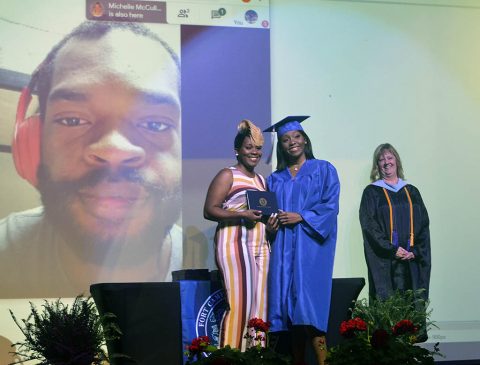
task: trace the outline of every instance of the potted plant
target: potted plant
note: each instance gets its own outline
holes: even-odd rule
[[[243,352],[238,349],[227,346],[220,348],[213,346],[208,336],[201,336],[193,339],[191,344],[187,348],[187,354],[188,356],[187,365],[290,365],[290,359],[283,355],[276,353],[269,345],[269,339],[268,335],[270,324],[258,318],[254,318],[249,320],[247,327],[247,333],[245,336],[248,346],[247,350]]]
[[[104,350],[107,339],[118,338],[121,333],[113,320],[115,315],[111,314],[100,317],[93,301],[90,297],[77,296],[71,306],[65,304],[59,299],[52,302],[45,301],[41,309],[37,309],[34,304],[30,303],[31,311],[27,319],[18,320],[10,309],[11,316],[25,337],[25,341],[14,344],[18,349],[13,353],[22,359],[10,364],[19,364],[26,361],[37,360],[42,365],[99,365],[108,362],[108,355]]]
[[[439,354],[438,343],[434,346],[434,351],[430,351],[416,344],[420,339],[425,339],[428,328],[434,324],[428,319],[432,311],[428,309],[428,302],[423,300],[421,290],[417,291],[409,290],[405,292],[397,292],[386,300],[377,299],[368,303],[366,299],[358,300],[352,310],[352,318],[341,323],[340,332],[345,340],[338,345],[330,349],[327,358],[328,365],[389,365],[393,364],[412,365],[434,365],[433,356]]]

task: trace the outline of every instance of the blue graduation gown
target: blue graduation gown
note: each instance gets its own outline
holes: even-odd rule
[[[281,227],[277,233],[272,246],[268,287],[268,318],[272,325],[271,331],[286,331],[290,325],[310,325],[322,331],[327,332],[332,282],[332,278],[337,232],[337,218],[339,207],[339,197],[340,185],[336,170],[331,163],[321,160],[311,159],[304,162],[294,179],[288,169],[277,171],[270,175],[267,181],[269,190],[276,193],[279,208],[286,211],[299,213],[303,218],[302,222],[292,226]]]

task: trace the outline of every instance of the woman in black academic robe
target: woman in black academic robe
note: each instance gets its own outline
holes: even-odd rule
[[[400,158],[394,147],[389,144],[381,144],[374,152],[372,171],[370,176],[372,183],[364,189],[360,207],[360,221],[363,235],[365,259],[368,267],[369,293],[370,299],[386,299],[396,291],[424,289],[422,293],[423,299],[428,299],[431,264],[431,259],[429,225],[429,217],[419,191],[416,187],[405,182]]]

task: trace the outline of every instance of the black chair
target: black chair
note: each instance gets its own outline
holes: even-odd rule
[[[331,301],[327,334],[327,343],[330,348],[337,345],[343,341],[343,339],[340,334],[339,330],[341,322],[350,319],[350,310],[353,306],[365,284],[365,278],[334,278],[332,286]]]
[[[100,314],[113,313],[122,333],[119,339],[107,342],[107,348],[110,355],[115,354],[127,355],[129,358],[111,358],[111,365],[157,365],[161,364],[176,365],[183,364],[180,292],[179,283],[161,283],[116,283],[94,284],[90,286],[91,293]]]

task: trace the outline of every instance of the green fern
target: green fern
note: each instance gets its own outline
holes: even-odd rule
[[[118,338],[121,333],[118,327],[114,322],[114,315],[110,314],[100,317],[91,297],[77,296],[71,306],[66,305],[59,299],[53,302],[45,301],[41,310],[37,309],[34,304],[30,302],[31,312],[27,319],[18,320],[10,309],[11,316],[25,337],[25,341],[16,343],[17,349],[13,354],[24,358],[9,365],[19,364],[28,361],[36,360],[41,365],[99,365],[108,360],[108,356],[104,349],[107,340]]]
[[[356,317],[360,317],[367,323],[369,328],[379,328],[390,329],[401,320],[411,320],[418,328],[418,336],[425,336],[428,329],[437,326],[430,319],[432,311],[429,307],[429,301],[424,299],[424,289],[415,290],[397,291],[389,297],[383,300],[378,298],[369,302],[367,299],[357,300],[352,311],[352,318]]]

